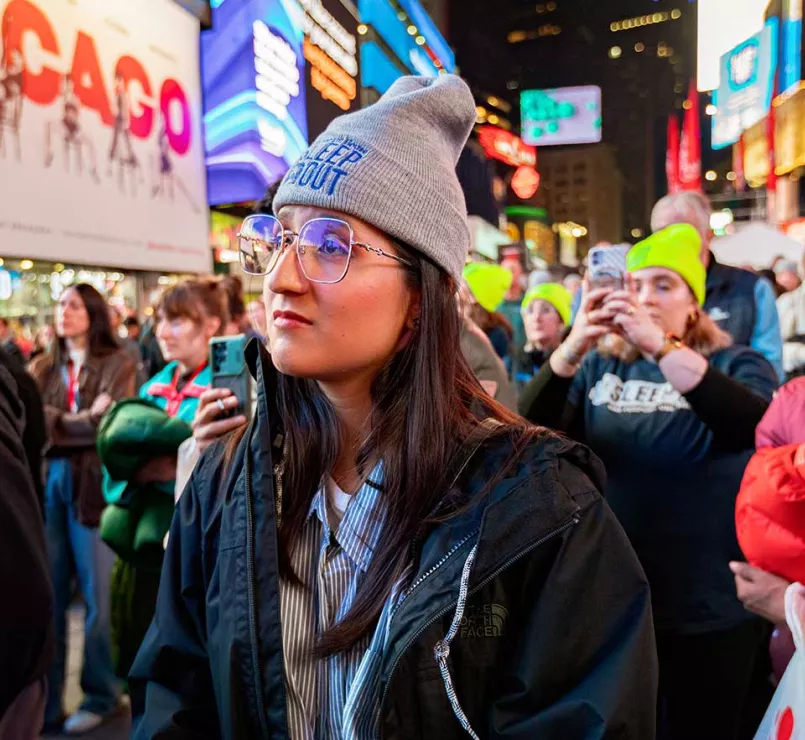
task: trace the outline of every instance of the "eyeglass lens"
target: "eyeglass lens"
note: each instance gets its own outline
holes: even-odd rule
[[[311,220],[301,227],[297,242],[297,254],[304,274],[311,281],[325,283],[339,282],[345,275],[348,268],[351,253],[352,231],[347,223],[338,219],[324,217]],[[270,272],[276,264],[283,247],[284,233],[281,223],[273,216],[258,215],[248,217],[242,226],[239,244],[241,263],[245,272],[258,275]]]

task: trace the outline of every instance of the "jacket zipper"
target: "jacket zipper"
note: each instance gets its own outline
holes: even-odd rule
[[[255,579],[254,575],[255,569],[252,496],[251,484],[251,468],[248,448],[245,453],[245,475],[247,522],[247,564],[249,623],[254,681],[262,736],[268,740],[269,736],[264,702],[258,646],[255,612]]]
[[[476,529],[466,536],[458,543],[451,548],[440,560],[417,579],[405,592],[403,599],[401,599],[400,604],[429,577],[435,572],[459,549],[468,541],[479,533],[480,529]]]
[[[467,599],[486,585],[515,562],[554,537],[562,533],[579,522],[579,517],[577,512],[561,526],[540,538],[518,553],[509,558],[506,562],[468,592]],[[382,737],[382,709],[387,698],[394,672],[404,654],[431,625],[454,608],[457,600],[452,602],[436,614],[427,622],[410,638],[399,652],[391,668],[379,705],[380,716],[378,720],[377,739]],[[415,582],[406,593],[406,597],[431,574],[443,566],[446,560],[473,535],[468,535],[434,566]]]

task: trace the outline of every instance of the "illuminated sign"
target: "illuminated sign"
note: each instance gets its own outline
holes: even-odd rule
[[[713,118],[712,146],[716,150],[736,143],[743,132],[766,117],[771,105],[778,57],[777,46],[779,23],[778,18],[771,18],[760,33],[756,34],[723,56],[721,60],[720,86],[712,98],[717,110]]]
[[[213,9],[213,29],[201,33],[202,75],[209,204],[214,205],[255,200],[262,197],[267,186],[278,180],[306,149],[308,141],[303,18],[305,14],[300,6],[277,0],[227,0]]]
[[[526,144],[518,137],[510,132],[495,126],[487,125],[479,128],[479,141],[488,157],[497,159],[517,168],[522,165],[536,166],[537,157],[536,148]]]
[[[358,8],[362,24],[372,27],[396,60],[396,64],[387,56],[387,52],[370,39],[361,44],[362,74],[362,84],[383,94],[393,80],[405,73],[398,68],[400,64],[411,74],[433,77],[442,71],[455,72],[455,59],[453,53],[431,19],[417,0],[399,0],[403,11],[398,11],[389,0],[359,0]],[[378,74],[375,68],[379,63],[383,68]],[[367,48],[371,48],[371,60],[366,52]]]
[[[602,134],[601,89],[596,86],[581,86],[548,90],[529,90],[521,92],[522,139],[527,144],[541,146],[590,143],[601,142]]]
[[[803,0],[783,0],[782,17],[782,37],[779,64],[780,92],[785,93],[791,92],[799,85],[802,75]]]
[[[300,8],[300,22],[305,33],[303,52],[306,61],[307,115],[308,138],[311,142],[322,132],[333,118],[358,107],[358,85],[359,73],[357,32],[358,20],[341,0],[295,0]]]
[[[523,165],[516,170],[512,178],[511,185],[512,189],[519,199],[526,200],[532,197],[537,191],[539,187],[541,178],[538,172],[531,166]]]
[[[698,73],[697,84],[700,91],[716,90],[720,84],[721,58],[749,38],[762,30],[764,26],[764,16],[770,0],[698,0],[698,33],[697,56]]]

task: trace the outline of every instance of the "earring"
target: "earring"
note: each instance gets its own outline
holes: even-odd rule
[[[413,319],[413,329],[414,331],[418,331],[420,327],[420,317],[416,315]]]

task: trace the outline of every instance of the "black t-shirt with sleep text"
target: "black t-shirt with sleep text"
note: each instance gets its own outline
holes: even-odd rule
[[[627,533],[648,575],[657,631],[661,633],[690,634],[731,628],[750,617],[736,597],[734,579],[728,567],[730,560],[743,559],[735,535],[734,507],[744,470],[753,450],[730,451],[714,439],[713,432],[699,419],[686,398],[671,387],[656,364],[642,358],[631,364],[593,352],[586,358],[574,380],[567,399],[574,409],[573,427],[582,427],[584,440],[604,462],[608,470],[607,499]],[[778,384],[769,362],[749,348],[733,346],[710,357],[710,365],[769,402]]]

